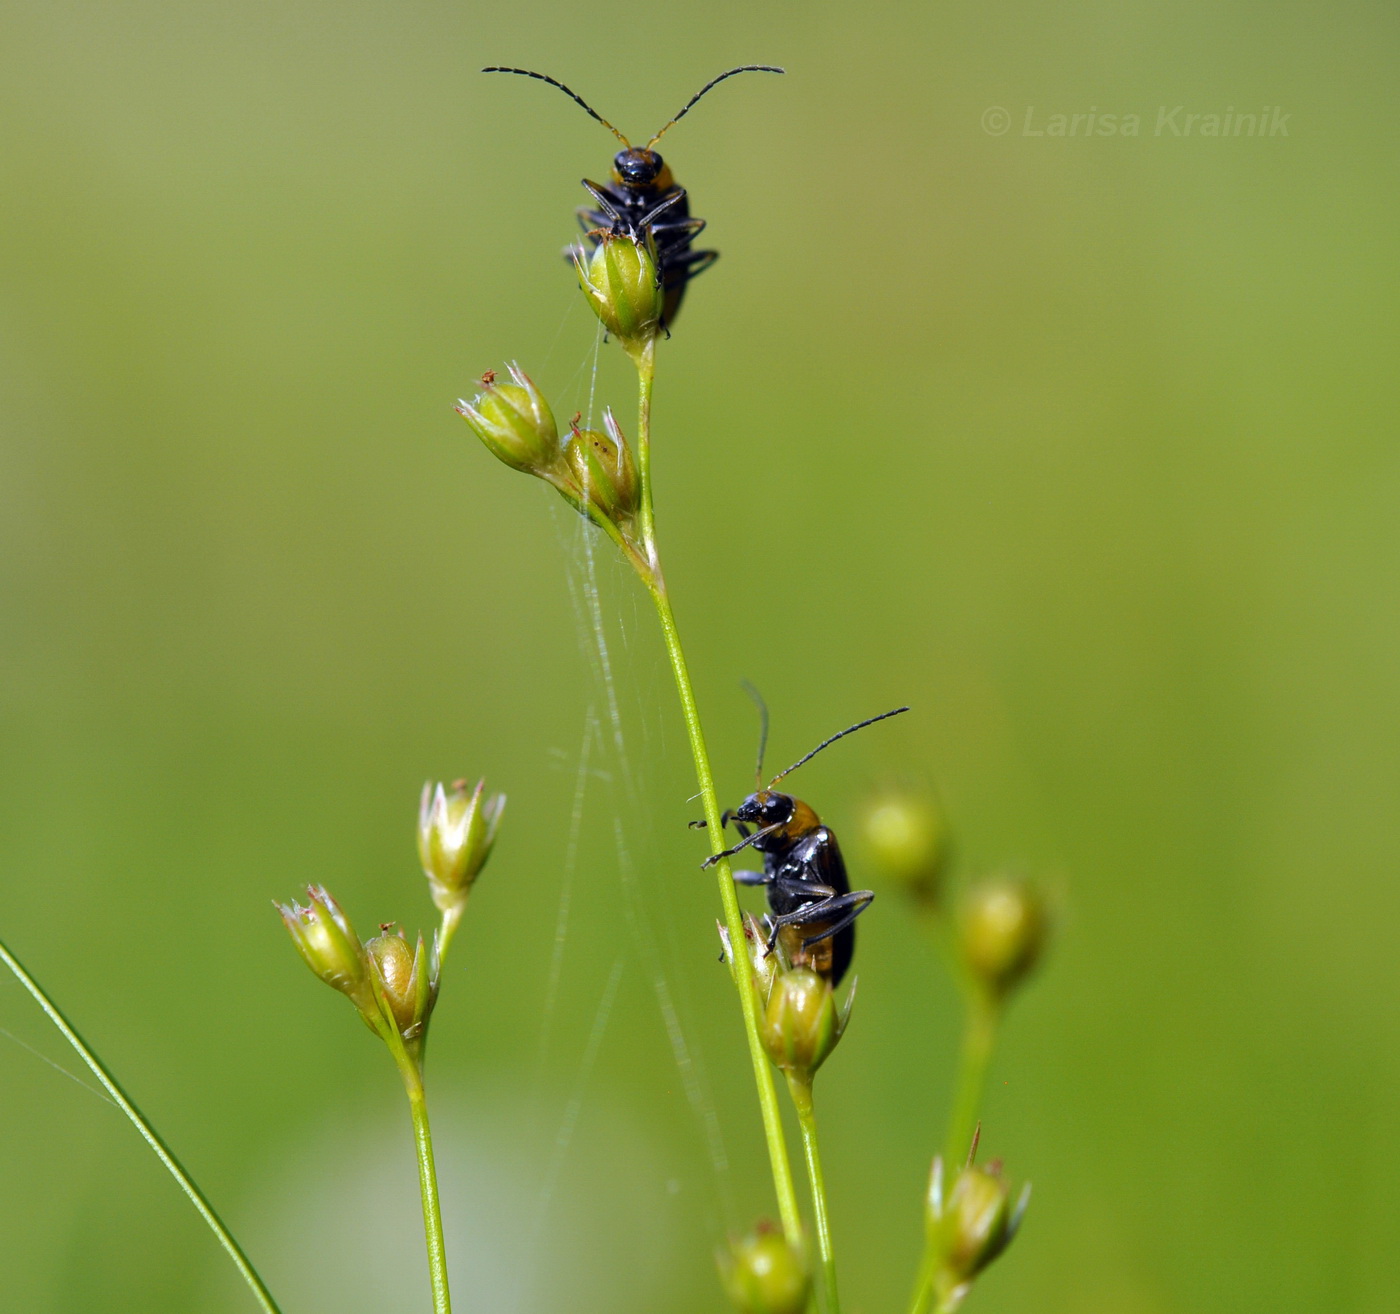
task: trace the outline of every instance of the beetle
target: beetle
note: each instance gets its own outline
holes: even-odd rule
[[[732,873],[736,884],[766,888],[769,911],[768,953],[779,943],[792,966],[807,966],[838,984],[848,969],[854,953],[855,920],[873,901],[874,891],[851,890],[844,860],[834,833],[806,802],[775,789],[774,785],[834,742],[860,729],[910,710],[906,705],[859,722],[831,736],[762,786],[762,762],[768,727],[767,710],[756,690],[746,686],[758,705],[761,719],[760,745],[754,782],[760,787],[735,808],[721,814],[721,825],[734,824],[741,842],[704,860],[705,869],[750,847],[763,856],[763,871],[737,870]],[[691,824],[703,828],[704,820]]]
[[[627,138],[569,87],[548,75],[520,68],[491,66],[481,71],[517,74],[536,79],[560,89],[620,140],[624,149],[615,156],[609,181],[603,185],[584,178],[582,182],[598,208],[583,206],[577,211],[581,227],[596,247],[603,236],[627,238],[640,245],[654,242],[658,281],[664,288],[661,324],[664,329],[674,322],[688,282],[715,262],[720,254],[713,250],[692,250],[692,244],[707,222],[690,216],[686,189],[675,182],[672,170],[652,148],[708,91],[729,77],[749,71],[779,73],[786,71],[776,66],[750,65],[730,69],[710,81],[642,147],[633,147]]]

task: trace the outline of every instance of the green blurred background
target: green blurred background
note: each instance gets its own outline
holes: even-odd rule
[[[805,767],[799,790],[845,835],[870,788],[891,775],[930,780],[953,816],[965,871],[1012,866],[1046,878],[1063,906],[1053,959],[1010,1016],[987,1107],[987,1147],[1036,1188],[1027,1228],[967,1308],[1059,1314],[1394,1309],[1400,1212],[1397,889],[1397,186],[1399,21],[1385,4],[583,5],[10,2],[0,52],[0,929],[124,1079],[242,1235],[289,1314],[427,1308],[408,1124],[392,1067],[355,1018],[294,956],[268,900],[325,881],[361,924],[430,919],[411,837],[422,779],[481,773],[512,796],[503,837],[447,971],[430,1066],[462,1310],[720,1310],[713,1247],[773,1207],[731,988],[715,961],[713,883],[697,873],[690,766],[653,622],[634,582],[548,491],[494,464],[449,409],[483,369],[517,357],[567,414],[633,396],[619,351],[603,348],[558,251],[614,143],[554,90],[474,69],[518,63],[563,77],[631,133],[651,131],[711,74],[740,61],[783,62],[790,76],[729,82],[667,138],[667,153],[724,260],[696,284],[660,364],[656,451],[662,543],[726,798],[746,792],[755,727],[741,677],[766,690],[779,766],[837,727],[903,700],[916,710]],[[0,1307],[21,1312],[251,1309],[208,1233],[119,1116],[23,1048],[75,1065],[13,981],[0,985]],[[948,1105],[958,1000],[908,912],[889,891],[862,922],[856,1023],[818,1087],[847,1312],[902,1309],[919,1241],[919,1196]],[[1200,114],[1280,106],[1286,138],[1156,137],[1159,106]],[[1027,137],[1024,121],[1087,112],[1143,115],[1139,138]],[[614,680],[600,676],[589,601],[596,586]]]

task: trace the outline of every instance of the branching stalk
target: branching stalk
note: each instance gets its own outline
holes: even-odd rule
[[[655,361],[653,340],[633,355],[639,377],[639,410],[637,464],[640,486],[639,528],[646,558],[645,566],[638,564],[635,554],[629,554],[655,603],[682,709],[705,815],[712,854],[718,855],[724,848],[723,826],[705,739],[682,645],[663,576],[655,538],[650,455],[650,417]],[[731,950],[730,967],[741,1005],[781,1222],[788,1240],[801,1244],[802,1226],[772,1070],[759,1036],[759,1002],[753,979],[740,908],[729,861],[722,857],[714,866]]]
[[[421,1036],[412,1054],[391,1021],[393,1014],[386,1001],[383,987],[376,973],[371,973],[371,981],[381,1014],[379,1032],[390,1050],[400,1074],[409,1101],[418,1167],[428,1266],[432,1290],[434,1314],[451,1314],[451,1303],[433,1147],[421,1067]]]
[[[966,1158],[978,1120],[989,1066],[995,1045],[1001,1011],[999,1004],[982,990],[973,988],[969,990],[965,1026],[954,1102],[952,1106],[943,1161],[954,1173]]]
[[[964,1033],[955,1090],[943,1156],[946,1187],[950,1188],[967,1156],[978,1121],[991,1058],[994,1050],[1001,1014],[1000,1002],[975,985],[969,985]],[[949,1307],[944,1300],[933,1308],[934,1294],[933,1286],[938,1257],[930,1234],[926,1242],[910,1305],[910,1314],[944,1314]]]
[[[198,1186],[161,1137],[95,1053],[68,1021],[56,1004],[1,941],[0,959],[31,995],[65,1039],[76,1052],[182,1189],[229,1256],[265,1314],[280,1314],[279,1308],[241,1247]]]

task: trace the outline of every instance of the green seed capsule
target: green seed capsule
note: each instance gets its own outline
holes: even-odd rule
[[[1022,981],[1038,961],[1048,937],[1049,919],[1042,896],[1027,881],[1003,877],[981,881],[964,892],[958,911],[958,944],[964,961],[974,980],[994,997],[1001,998]]]
[[[932,800],[925,794],[907,790],[890,790],[869,800],[862,820],[864,839],[876,866],[891,880],[925,901],[932,902],[937,899],[948,847],[944,819]]]
[[[998,1164],[984,1170],[969,1164],[960,1170],[945,1201],[941,1160],[935,1160],[928,1203],[927,1228],[936,1258],[933,1283],[941,1308],[955,1309],[975,1278],[1009,1246],[1020,1227],[1029,1200],[1030,1184],[1025,1185],[1014,1205]]]
[[[438,993],[438,956],[436,944],[427,949],[420,934],[415,949],[411,950],[401,930],[386,930],[365,943],[365,948],[370,957],[390,1019],[404,1042],[418,1042],[422,1039]]]
[[[575,250],[574,259],[581,287],[595,312],[609,333],[618,339],[631,354],[655,340],[660,333],[663,298],[661,285],[657,275],[654,246],[649,233],[645,244],[624,236],[603,234],[591,255],[581,249]]]
[[[307,886],[308,906],[275,904],[299,953],[314,973],[322,980],[351,999],[365,1016],[370,1017],[377,1011],[368,977],[368,962],[362,945],[342,908],[324,887]]]
[[[610,410],[604,413],[605,431],[573,429],[565,447],[565,458],[574,481],[588,502],[607,519],[619,525],[632,519],[639,505],[640,485],[630,449]]]
[[[484,798],[484,780],[469,791],[464,780],[449,786],[424,784],[418,822],[418,852],[436,906],[445,913],[463,903],[492,850],[506,797],[501,793]]]
[[[728,1255],[721,1254],[719,1261],[723,1282],[729,1297],[741,1314],[803,1314],[808,1302],[810,1281],[802,1256],[776,1228],[761,1224],[755,1232],[731,1244]]]
[[[483,389],[471,402],[461,401],[456,408],[488,449],[508,466],[545,478],[560,468],[561,456],[557,426],[547,402],[533,383],[515,363],[508,367],[513,384],[497,384],[492,370],[482,377]]]
[[[771,987],[760,1039],[775,1065],[807,1084],[834,1048],[842,1035],[849,1014],[850,998],[844,1007],[838,1008],[830,980],[808,968],[795,968],[778,974]]]

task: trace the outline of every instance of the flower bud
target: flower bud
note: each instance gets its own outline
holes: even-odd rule
[[[491,452],[507,465],[522,471],[545,477],[560,467],[561,457],[557,425],[548,405],[534,383],[514,362],[508,368],[513,384],[496,384],[494,370],[483,375],[483,391],[470,402],[460,401],[456,409]]]
[[[863,819],[864,839],[875,865],[892,881],[927,903],[936,902],[947,853],[947,831],[941,813],[928,795],[908,790],[892,790],[872,798],[867,805]]]
[[[436,906],[445,913],[464,903],[494,844],[497,828],[506,800],[502,793],[483,798],[484,782],[480,779],[469,793],[465,781],[454,782],[449,789],[440,784],[425,783],[421,796],[418,826],[418,852]]]
[[[994,998],[1001,999],[1028,974],[1040,956],[1048,935],[1049,921],[1043,898],[1027,881],[999,876],[972,885],[962,896],[958,914],[958,940],[961,956],[974,980]]]
[[[935,1159],[928,1203],[927,1225],[936,1260],[933,1283],[942,1309],[956,1309],[974,1279],[1007,1248],[1018,1231],[1029,1201],[1030,1187],[1026,1184],[1013,1208],[1008,1188],[997,1164],[983,1170],[969,1164],[958,1173],[946,1202],[942,1196],[942,1159]]]
[[[808,1082],[835,1047],[846,1027],[854,991],[838,1009],[830,980],[808,968],[799,967],[782,972],[772,984],[760,1037],[770,1058],[778,1067],[800,1081]]]
[[[602,233],[591,254],[580,248],[574,248],[574,260],[581,287],[605,328],[633,355],[659,335],[664,292],[657,271],[654,243],[649,234],[645,245],[624,236]]]
[[[365,947],[371,961],[383,1003],[382,1011],[405,1042],[421,1041],[438,994],[438,950],[436,938],[431,948],[426,948],[422,936],[418,937],[416,949],[411,950],[401,930],[385,926],[379,935],[366,942]]]
[[[586,499],[602,516],[616,524],[630,520],[638,508],[640,487],[630,449],[611,412],[604,412],[605,432],[573,428],[565,447],[565,458],[575,481]]]
[[[722,1281],[731,1300],[741,1314],[804,1314],[809,1296],[809,1277],[801,1254],[772,1224],[760,1224],[754,1233],[731,1244],[728,1254],[721,1253],[718,1258]]]
[[[368,965],[364,950],[344,911],[324,887],[307,886],[308,906],[275,904],[300,954],[314,973],[326,983],[349,997],[365,1015],[372,1015],[375,1010],[374,997],[368,979]]]

